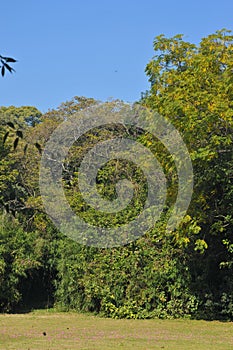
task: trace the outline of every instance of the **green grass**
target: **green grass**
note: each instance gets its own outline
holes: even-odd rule
[[[4,314],[0,315],[0,350],[14,350],[58,350],[62,349],[73,350],[82,350],[86,349],[91,350],[137,349],[144,350],[156,349],[187,350],[191,349],[196,350],[233,350],[233,323],[226,323],[214,321],[210,322],[203,321],[183,320],[117,320],[100,318],[95,316],[72,313],[61,313],[42,311],[37,311],[26,314],[6,315]],[[44,331],[47,335],[42,335]]]

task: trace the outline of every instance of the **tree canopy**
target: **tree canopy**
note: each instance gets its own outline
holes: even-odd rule
[[[124,178],[134,183],[136,196],[128,212],[121,212],[104,222],[92,208],[88,207],[81,196],[78,184],[79,166],[84,154],[98,142],[116,137],[129,137],[150,149],[162,166],[167,180],[167,197],[164,210],[160,219],[152,229],[136,240],[124,246],[108,249],[88,247],[71,240],[60,233],[46,213],[42,203],[39,185],[39,169],[42,151],[49,138],[58,125],[88,107],[97,106],[99,102],[93,99],[77,96],[43,115],[34,107],[0,107],[0,208],[2,223],[0,227],[0,310],[10,311],[34,299],[48,305],[55,305],[61,309],[94,312],[114,318],[192,317],[211,319],[233,319],[233,240],[232,236],[233,220],[233,149],[232,145],[233,125],[233,36],[230,31],[221,30],[202,39],[199,45],[185,41],[180,34],[170,38],[160,35],[154,39],[155,55],[146,67],[146,73],[151,84],[149,91],[145,92],[138,104],[158,113],[172,123],[182,136],[192,159],[194,174],[194,187],[192,199],[187,213],[179,227],[172,232],[165,231],[171,209],[176,199],[178,182],[176,165],[172,156],[161,142],[148,132],[134,128],[127,130],[119,125],[109,125],[106,130],[95,128],[74,143],[64,164],[62,181],[66,198],[73,210],[87,221],[108,225],[120,225],[140,212],[146,196],[146,184],[142,171],[129,162],[114,159],[101,168],[97,175],[97,187],[102,196],[110,201],[116,198],[116,182]],[[117,108],[119,101],[113,101],[111,107]],[[23,139],[14,148],[16,139],[20,140],[23,134]]]
[[[182,134],[190,153],[193,163],[195,180],[193,197],[189,212],[191,220],[195,222],[200,231],[196,236],[196,248],[203,249],[203,254],[198,261],[194,258],[192,262],[194,278],[196,285],[198,279],[202,281],[199,286],[200,292],[213,305],[215,301],[225,297],[223,284],[228,284],[228,291],[232,288],[231,269],[227,272],[222,267],[232,266],[232,239],[233,209],[232,205],[233,193],[233,149],[232,145],[233,125],[233,82],[232,78],[233,60],[233,34],[225,29],[203,38],[198,46],[183,40],[183,35],[177,35],[171,38],[166,38],[162,35],[155,38],[154,44],[155,56],[147,65],[146,72],[151,83],[151,90],[145,94],[142,103],[156,110],[171,121]]]

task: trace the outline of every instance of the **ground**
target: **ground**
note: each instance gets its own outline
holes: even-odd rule
[[[122,349],[149,350],[153,349],[188,350],[233,350],[233,323],[212,321],[213,322],[187,320],[117,320],[101,318],[93,316],[74,313],[60,313],[48,311],[37,311],[25,314],[0,315],[0,349],[3,350],[66,350],[107,350]]]

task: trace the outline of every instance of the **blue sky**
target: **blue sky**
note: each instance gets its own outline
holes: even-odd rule
[[[179,1],[135,0],[88,0],[82,1],[76,0],[42,0],[38,1],[30,0],[12,0],[1,3],[1,39],[0,54],[14,57],[19,61],[14,66],[17,72],[12,75],[8,74],[0,80],[1,87],[0,106],[10,106],[33,105],[43,112],[56,107],[62,102],[70,99],[76,95],[93,97],[104,101],[109,98],[117,98],[130,102],[138,100],[142,92],[150,88],[144,70],[146,65],[153,56],[153,38],[162,33],[169,37],[182,32],[186,40],[197,43],[205,36],[223,28],[233,29],[233,0],[218,1],[214,0]]]

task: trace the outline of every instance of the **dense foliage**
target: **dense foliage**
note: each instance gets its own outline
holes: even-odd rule
[[[146,72],[151,82],[151,90],[145,95],[143,102],[171,120],[176,127],[182,134],[190,153],[193,163],[195,179],[195,184],[193,197],[189,212],[191,219],[199,228],[194,243],[192,238],[188,248],[189,262],[193,287],[207,313],[224,313],[223,304],[229,306],[228,313],[232,315],[232,248],[232,237],[233,209],[232,205],[233,153],[232,143],[233,121],[233,82],[232,78],[233,60],[233,36],[228,31],[222,30],[203,39],[198,47],[183,40],[181,34],[169,39],[160,36],[155,39],[154,44],[156,55],[146,68]],[[192,243],[196,244],[194,250],[198,249],[202,252],[201,256],[195,255],[192,250]]]
[[[63,181],[66,197],[73,209],[87,221],[103,224],[93,210],[85,205],[77,186],[78,166],[84,154],[100,140],[106,140],[117,135],[130,137],[149,148],[156,156],[163,167],[169,185],[166,206],[159,222],[148,232],[136,241],[118,248],[104,249],[83,246],[59,233],[45,213],[40,196],[38,175],[41,151],[49,137],[59,124],[81,110],[99,104],[94,99],[78,97],[43,115],[34,107],[0,107],[0,203],[1,215],[0,238],[0,310],[14,310],[20,307],[55,306],[67,311],[72,309],[100,313],[106,316],[119,318],[188,317],[233,319],[233,273],[232,203],[233,189],[232,176],[233,82],[232,78],[233,60],[233,35],[224,30],[204,38],[198,46],[184,41],[180,34],[172,38],[157,37],[154,42],[155,55],[145,69],[151,83],[151,89],[143,95],[140,104],[158,112],[172,122],[182,136],[190,152],[194,169],[194,193],[188,212],[180,226],[172,233],[166,232],[165,227],[177,194],[177,180],[175,164],[165,147],[150,134],[133,128],[126,130],[119,125],[110,125],[106,130],[94,129],[73,145],[64,167]],[[104,197],[110,200],[116,197],[116,181],[127,177],[136,187],[136,198],[128,211],[115,216],[108,216],[105,225],[119,225],[138,213],[142,207],[146,192],[145,180],[141,170],[121,160],[113,160],[100,170],[97,177],[98,188]]]

